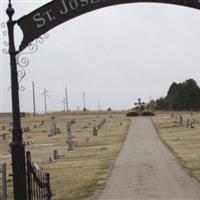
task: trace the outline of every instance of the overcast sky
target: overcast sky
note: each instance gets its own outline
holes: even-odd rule
[[[26,70],[26,75],[21,83],[26,89],[20,93],[20,97],[21,111],[32,111],[32,81],[35,81],[36,99],[36,107],[37,111],[44,111],[44,97],[41,95],[45,87],[48,91],[47,106],[49,111],[56,110],[63,110],[63,105],[62,101],[65,95],[64,90],[67,85],[68,90],[69,104],[70,109],[83,109],[83,99],[82,92],[86,93],[86,107],[93,110],[98,108],[98,98],[100,101],[100,107],[103,109],[110,107],[114,109],[127,109],[133,106],[139,97],[146,102],[150,100],[165,96],[170,85],[173,81],[180,82],[193,77],[200,86],[200,11],[193,9],[179,6],[163,4],[139,3],[123,5],[113,6],[94,11],[73,19],[49,31],[49,38],[40,45],[38,51],[34,54],[28,56],[30,63]],[[1,112],[11,111],[10,81],[10,75],[9,56],[1,53]],[[23,1],[13,0],[13,5],[15,9],[14,19],[19,19],[19,18],[44,4],[46,1]],[[1,1],[1,22],[7,20],[5,13],[7,1]],[[18,48],[22,35],[20,29],[16,29],[16,47]],[[1,32],[1,47],[4,40]]]

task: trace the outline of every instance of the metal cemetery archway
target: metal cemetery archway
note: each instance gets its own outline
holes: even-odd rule
[[[17,67],[16,57],[27,47],[29,46],[32,41],[38,38],[42,35],[48,31],[61,24],[73,18],[88,12],[105,7],[121,4],[134,3],[142,3],[146,2],[153,3],[165,3],[172,4],[189,7],[193,8],[200,9],[200,0],[54,0],[41,7],[37,9],[17,20],[13,20],[14,10],[11,3],[11,0],[9,0],[8,8],[7,8],[6,12],[9,18],[7,25],[8,29],[9,47],[10,62],[11,72],[11,82],[12,102],[13,124],[13,134],[11,146],[12,160],[13,176],[14,198],[16,200],[27,200],[27,188],[26,190],[27,183],[25,161],[25,153],[23,141],[20,117],[19,94],[19,89]],[[17,51],[15,47],[14,36],[14,29],[15,25],[19,25],[23,32],[23,39],[20,46]]]

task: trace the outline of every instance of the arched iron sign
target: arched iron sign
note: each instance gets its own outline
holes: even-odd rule
[[[18,20],[17,19],[17,23],[21,28],[23,32],[24,37],[19,49],[20,51],[27,47],[30,42],[37,38],[51,29],[73,18],[88,12],[105,7],[111,6],[113,5],[142,2],[163,3],[173,4],[190,7],[200,9],[200,0],[54,0],[35,10],[34,11]]]
[[[153,3],[165,3],[179,5],[193,8],[200,9],[200,0],[54,0],[15,21],[13,20],[14,10],[11,3],[11,0],[8,0],[9,3],[6,12],[9,18],[7,23],[9,44],[9,49],[11,73],[11,81],[12,103],[13,126],[11,147],[13,179],[14,195],[14,200],[27,200],[27,182],[26,177],[25,156],[25,152],[22,134],[20,115],[19,96],[19,89],[17,67],[17,59],[22,51],[29,46],[32,41],[40,37],[48,31],[61,24],[73,18],[88,12],[105,7],[121,4],[134,3],[142,3],[146,2]],[[17,23],[23,31],[23,39],[18,51],[15,47],[14,36],[14,27]]]

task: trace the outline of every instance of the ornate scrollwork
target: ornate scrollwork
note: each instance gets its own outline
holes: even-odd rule
[[[22,81],[26,74],[26,72],[24,68],[28,66],[29,62],[28,58],[24,57],[23,55],[19,53],[18,55],[17,53],[16,60],[18,68],[18,81],[19,85],[21,81]],[[24,91],[25,89],[25,87],[20,85],[19,88],[20,91]]]
[[[2,46],[2,51],[4,54],[8,54],[8,49],[9,43],[5,40],[8,38],[4,39]],[[4,29],[6,29],[6,27],[7,27],[5,22],[3,22],[2,24],[1,22],[1,27],[3,31],[2,33],[3,37],[7,37],[8,35],[8,31]]]
[[[43,43],[45,42],[43,41],[49,37],[49,34],[45,33],[47,34],[45,34],[41,36],[33,42],[28,45],[27,50],[28,51],[18,53],[16,57],[17,64],[20,69],[18,69],[18,80],[19,78],[18,82],[20,83],[22,81],[26,74],[25,67],[27,67],[29,64],[29,60],[25,55],[31,54],[35,53],[38,49],[38,45],[42,44]],[[24,90],[25,88],[26,87],[20,86],[19,90]]]
[[[29,59],[26,57],[27,55],[35,53],[38,49],[38,47],[39,45],[44,43],[45,39],[47,39],[49,36],[49,34],[47,33],[38,38],[34,41],[30,43],[26,49],[26,51],[20,52],[19,51],[16,55],[16,60],[18,68],[18,83],[20,83],[22,81],[26,74],[25,68],[29,65]],[[9,46],[9,42],[7,41],[8,35],[8,31],[4,29],[8,28],[7,27],[5,22],[1,23],[3,37],[7,37],[6,38],[3,42],[2,47],[3,45],[2,51],[4,54],[8,54],[9,52],[8,50]],[[19,88],[20,91],[24,91],[25,89],[25,87],[20,85]]]
[[[48,38],[50,36],[48,35],[50,34],[46,33],[42,35],[37,39],[35,40],[37,41],[35,41],[37,45],[44,43],[44,40]]]

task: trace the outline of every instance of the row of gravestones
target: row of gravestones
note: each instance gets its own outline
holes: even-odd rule
[[[105,118],[103,119],[99,122],[97,126],[93,126],[93,136],[97,136],[98,134],[98,130],[100,130],[102,126],[106,123],[106,119]]]
[[[60,134],[61,132],[59,126],[58,128],[55,121],[53,121],[52,126],[49,131],[48,137],[54,136]],[[75,123],[76,122],[75,119],[71,119],[73,120],[67,121],[67,123],[71,123],[71,125]]]
[[[181,125],[185,125],[187,128],[194,128],[194,124],[196,123],[196,120],[193,116],[193,114],[191,114],[191,119],[187,118],[185,121],[183,117],[181,114],[174,115],[172,112],[171,116],[175,118],[175,122]]]
[[[37,125],[38,124],[33,124],[33,128],[38,128],[39,125],[39,127],[44,125],[44,120],[43,120]],[[30,131],[30,129],[28,125],[27,127],[23,127],[22,130],[24,132]],[[13,125],[13,123],[8,124],[10,125],[10,126],[9,130],[8,128],[9,132],[12,132],[12,128],[11,128]],[[6,126],[4,125],[2,125],[1,130],[5,130],[6,128]]]
[[[67,135],[67,139],[66,142],[68,145],[68,151],[71,151],[78,147],[79,145],[77,140],[74,140],[74,137],[72,135],[72,125],[76,122],[75,119],[73,119],[66,122]],[[53,151],[53,156],[49,156],[48,161],[48,163],[52,163],[56,162],[56,160],[62,157],[63,157],[63,155],[58,153],[58,151],[59,150],[55,149]],[[57,127],[55,122],[53,120],[53,125],[51,129],[50,128],[50,133],[48,135],[49,137],[54,136],[61,133],[59,128]],[[105,118],[100,121],[99,121],[98,125],[93,127],[93,135],[96,136],[98,135],[98,130],[106,123],[106,119]],[[89,141],[89,138],[86,138],[87,142]]]
[[[68,145],[68,151],[71,151],[78,147],[78,141],[76,141],[73,139],[72,132],[72,125],[76,122],[75,119],[73,119],[66,122],[67,135],[67,139],[66,142]],[[53,152],[53,156],[49,156],[48,161],[48,163],[52,163],[56,162],[57,159],[59,159],[65,155],[59,154],[57,149],[54,149]],[[50,130],[50,134],[48,136],[50,137],[61,133],[59,128],[54,124],[52,128]]]

